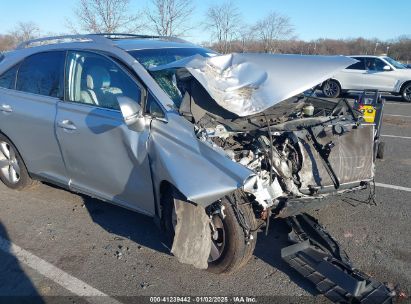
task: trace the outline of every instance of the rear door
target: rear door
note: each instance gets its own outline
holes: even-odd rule
[[[149,135],[149,126],[141,132],[131,131],[124,123],[117,99],[121,96],[129,97],[137,103],[141,103],[142,89],[136,80],[121,66],[106,56],[92,52],[70,51],[67,56],[66,71],[66,92],[65,101],[59,104],[57,116],[57,135],[61,145],[70,180],[70,186],[75,190],[101,198],[150,215],[154,215],[154,203],[150,169],[146,146]]]
[[[54,123],[57,111],[57,105],[63,95],[65,51],[53,51],[51,52],[38,53],[27,58],[23,61],[10,69],[0,76],[0,128],[13,142],[21,154],[30,173],[38,175],[42,177],[64,185],[69,184],[56,136]]]
[[[353,64],[340,72],[336,77],[336,78],[341,84],[343,90],[361,90],[366,89],[368,85],[366,75],[367,77],[367,71],[365,65],[365,57],[352,57],[360,62]]]

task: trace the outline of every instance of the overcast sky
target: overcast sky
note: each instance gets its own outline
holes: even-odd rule
[[[243,16],[245,22],[251,24],[269,12],[274,11],[288,16],[295,27],[295,32],[298,38],[305,40],[310,40],[320,38],[350,38],[354,37],[377,38],[384,40],[394,38],[403,35],[411,36],[411,0],[405,0],[388,1],[384,0],[313,0],[309,1],[297,0],[232,0],[233,4],[237,6]],[[66,33],[65,18],[73,17],[73,9],[77,0],[0,0],[1,17],[0,22],[0,33],[6,33],[12,29],[17,22],[21,21],[25,22],[32,21],[38,24],[44,33]],[[194,0],[196,6],[191,23],[194,28],[188,38],[196,42],[207,41],[209,37],[207,32],[201,24],[208,6],[220,2],[216,0]],[[148,6],[148,0],[131,0],[131,11],[137,11]]]

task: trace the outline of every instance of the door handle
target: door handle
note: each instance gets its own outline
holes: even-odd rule
[[[74,124],[74,123],[68,120],[64,120],[58,123],[58,127],[63,128],[61,129],[69,130],[73,131],[77,129],[77,128]]]
[[[5,113],[11,113],[13,111],[10,105],[4,104],[3,103],[0,107],[0,111],[4,112]]]

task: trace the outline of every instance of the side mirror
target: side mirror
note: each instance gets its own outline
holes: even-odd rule
[[[125,96],[122,96],[117,98],[123,118],[125,123],[130,129],[134,131],[139,132],[143,131],[146,125],[146,119],[143,115],[141,106],[137,102],[130,98]]]
[[[383,68],[384,71],[391,71],[391,67],[387,65],[386,64]]]

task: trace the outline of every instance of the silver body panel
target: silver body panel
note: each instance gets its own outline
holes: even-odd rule
[[[160,196],[160,185],[162,181],[167,181],[173,185],[189,200],[196,203],[207,205],[243,186],[244,181],[254,172],[239,164],[234,162],[225,155],[219,153],[206,144],[198,140],[194,133],[193,125],[177,114],[170,113],[167,124],[157,120],[153,120],[151,127],[151,134],[148,149],[152,164],[153,180],[156,191]]]
[[[154,214],[153,195],[149,164],[146,146],[149,134],[148,126],[143,132],[134,132],[128,129],[124,122],[120,112],[81,104],[60,102],[56,119],[57,123],[68,119],[77,130],[70,130],[57,126],[57,135],[70,179],[70,188],[76,191],[99,197],[148,214]]]
[[[60,149],[57,139],[54,125],[57,112],[57,106],[60,101],[56,98],[48,97],[5,89],[0,89],[0,105],[6,105],[10,107],[11,112],[0,112],[0,131],[10,138],[21,154],[29,171],[34,174],[42,176],[48,179],[54,180],[61,184],[68,184],[68,179]]]

